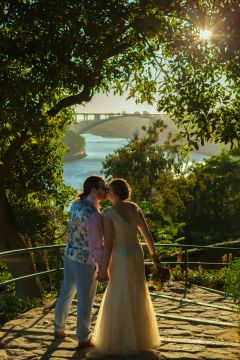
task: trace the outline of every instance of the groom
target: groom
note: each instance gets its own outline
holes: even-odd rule
[[[67,336],[65,329],[65,324],[73,298],[77,292],[78,296],[77,311],[77,327],[76,336],[78,340],[78,348],[82,348],[91,346],[90,330],[89,329],[93,302],[96,290],[97,279],[96,268],[98,272],[102,264],[103,245],[102,220],[99,211],[99,202],[106,199],[106,189],[104,181],[100,176],[90,176],[85,181],[83,187],[83,193],[79,195],[79,199],[72,204],[70,211],[70,217],[67,232],[67,242],[64,257],[64,275],[63,282],[59,297],[56,304],[54,326],[54,335],[58,338],[63,338]],[[106,279],[99,279],[103,281]]]

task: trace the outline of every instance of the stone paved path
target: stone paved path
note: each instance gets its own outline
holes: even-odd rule
[[[174,283],[164,292],[155,291],[151,293],[158,320],[159,330],[163,342],[155,354],[151,353],[142,354],[136,359],[154,359],[201,360],[209,359],[214,360],[235,360],[240,359],[240,345],[237,327],[237,319],[232,309],[232,305],[223,293],[195,286],[188,290],[184,298],[184,286],[179,283]],[[34,309],[5,324],[0,330],[0,359],[13,360],[17,359],[21,360],[74,359],[84,359],[87,350],[81,351],[75,349],[76,343],[74,337],[76,318],[76,301],[74,301],[67,323],[68,337],[62,341],[55,340],[53,336],[53,309],[46,309],[40,308]],[[96,318],[100,300],[98,297],[94,306],[93,319],[93,325]]]

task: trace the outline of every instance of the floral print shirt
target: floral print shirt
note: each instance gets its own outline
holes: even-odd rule
[[[70,217],[67,230],[67,241],[65,254],[73,260],[81,263],[95,265],[100,269],[102,264],[103,248],[103,241],[102,220],[101,216],[91,198],[91,196],[89,196],[83,200],[75,201],[72,205],[70,211]]]

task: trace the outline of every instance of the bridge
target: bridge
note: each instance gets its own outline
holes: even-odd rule
[[[100,125],[105,123],[114,121],[118,119],[126,117],[127,118],[131,117],[134,118],[142,118],[149,119],[153,121],[159,119],[165,119],[166,121],[166,116],[165,114],[157,113],[150,113],[146,112],[140,113],[141,112],[129,113],[123,112],[121,113],[76,113],[75,116],[75,123],[77,124],[72,126],[76,133],[80,134],[82,133],[86,133],[93,128]]]
[[[101,121],[112,118],[126,117],[130,116],[137,117],[144,117],[151,118],[157,116],[162,116],[166,114],[156,113],[149,113],[146,111],[141,112],[143,113],[138,112],[130,113],[125,112],[117,113],[82,113],[76,112],[75,114],[75,118],[76,122],[87,121],[92,121],[94,120]]]

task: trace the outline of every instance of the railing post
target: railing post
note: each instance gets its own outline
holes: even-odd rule
[[[188,281],[188,251],[186,247],[184,250],[185,255],[184,258],[185,277],[185,294],[186,292]]]
[[[61,264],[61,258],[60,249],[59,246],[56,250],[56,254],[57,266],[58,271],[57,272],[57,290],[58,294],[60,292],[61,282],[61,276],[60,272]]]

